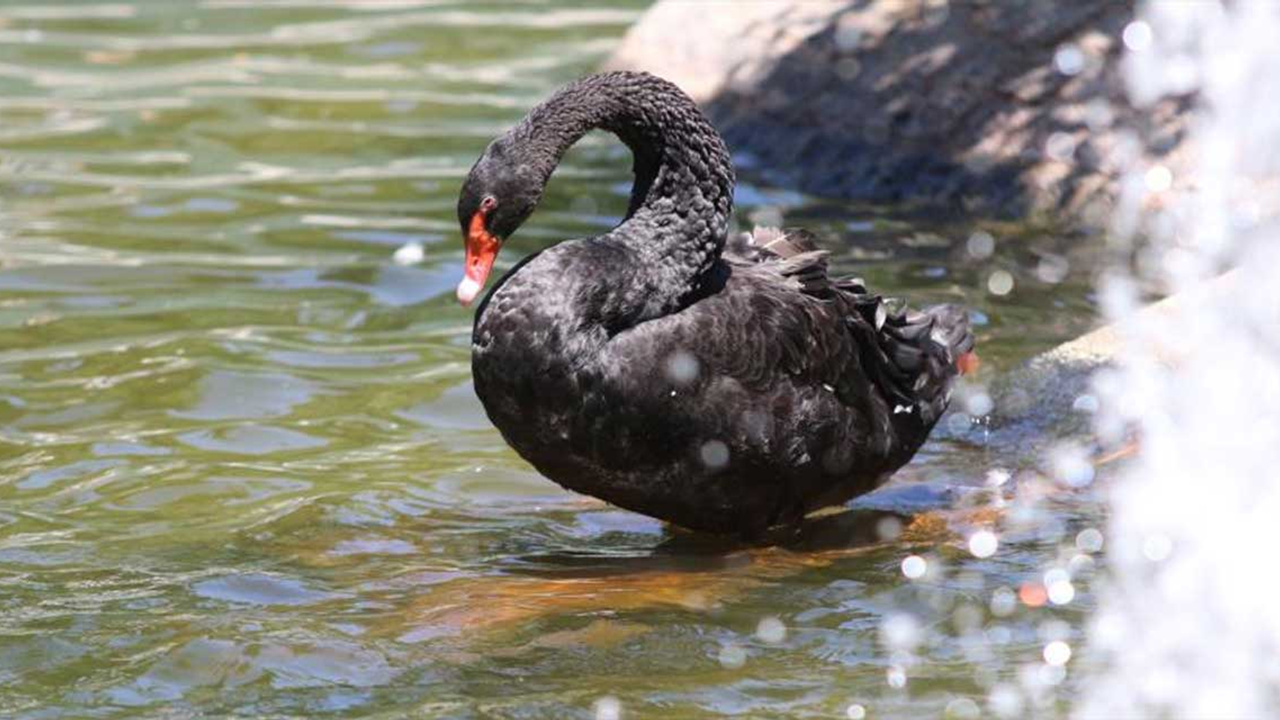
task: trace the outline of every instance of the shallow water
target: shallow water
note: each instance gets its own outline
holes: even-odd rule
[[[593,68],[641,7],[537,1],[508,7],[431,0],[154,2],[0,4],[0,714],[10,717],[138,717],[200,714],[467,717],[609,716],[618,705],[630,716],[841,716],[853,703],[882,718],[1029,707],[1061,712],[1073,681],[1041,658],[1048,641],[1077,641],[1080,616],[1093,606],[1084,561],[1077,561],[1074,599],[1054,607],[1006,609],[1004,593],[1071,559],[1076,533],[1100,522],[1093,493],[1057,494],[1000,523],[1000,551],[983,560],[966,550],[963,534],[1005,510],[959,508],[992,468],[1031,468],[1039,445],[952,420],[873,505],[904,514],[942,508],[895,541],[866,544],[873,521],[843,521],[792,550],[742,550],[673,535],[658,523],[560,490],[522,464],[489,425],[468,385],[469,314],[452,300],[462,261],[453,206],[459,181],[485,143],[557,84]],[[745,170],[737,210],[743,220],[805,224],[820,231],[840,268],[914,302],[959,301],[975,308],[986,367],[982,380],[1092,325],[1091,271],[1079,243],[1026,227],[914,217],[887,209],[817,201],[758,183]],[[629,163],[620,144],[595,136],[571,152],[534,220],[507,247],[501,267],[557,239],[604,230],[625,210]],[[980,226],[997,238],[992,257],[974,257],[970,235]],[[903,577],[901,562],[920,554],[930,571],[915,581]]]

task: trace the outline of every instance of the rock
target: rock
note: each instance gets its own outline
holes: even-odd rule
[[[1138,328],[1166,327],[1156,336],[1164,338],[1177,337],[1170,328],[1185,323],[1184,314],[1192,304],[1210,299],[1233,302],[1241,291],[1238,271],[1229,271],[1193,288],[1163,299],[1139,309],[1122,324],[1106,325],[1036,356],[996,379],[991,388],[995,409],[991,418],[992,432],[1002,444],[1038,448],[1062,438],[1091,436],[1093,431],[1093,413],[1099,401],[1095,396],[1095,374],[1112,366],[1123,356],[1126,342],[1140,342],[1153,359],[1168,368],[1178,368],[1188,348],[1149,344],[1152,340],[1136,332]]]
[[[1178,172],[1191,99],[1187,97],[1136,110],[1125,99],[1120,77],[1121,33],[1134,14],[1131,3],[1099,0],[1005,2],[993,0],[952,3],[924,0],[869,3],[864,0],[799,0],[721,4],[659,0],[628,34],[607,67],[650,70],[677,83],[704,105],[745,168],[762,171],[774,180],[817,195],[883,203],[911,203],[1022,218],[1030,213],[1051,219],[1077,220],[1095,228],[1104,225],[1119,185],[1116,161],[1142,153]],[[1137,137],[1156,138],[1143,148]]]

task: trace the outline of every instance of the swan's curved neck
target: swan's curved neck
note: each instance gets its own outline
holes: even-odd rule
[[[607,246],[620,246],[630,253],[625,272],[609,280],[619,288],[602,301],[619,305],[605,310],[630,316],[628,320],[639,321],[671,312],[692,292],[719,257],[726,238],[734,184],[732,164],[725,143],[692,101],[672,83],[644,73],[618,72],[590,76],[568,86],[533,110],[512,132],[512,140],[524,147],[545,184],[564,152],[590,129],[603,129],[616,135],[633,151],[635,178],[627,217],[618,227],[594,241]]]

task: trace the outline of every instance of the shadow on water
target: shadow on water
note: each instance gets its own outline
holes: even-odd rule
[[[501,576],[465,579],[447,583],[414,599],[409,612],[383,631],[400,633],[402,620],[413,626],[398,637],[411,642],[444,636],[510,632],[547,617],[567,614],[610,615],[667,607],[710,612],[763,585],[874,552],[894,551],[906,547],[936,548],[978,528],[992,528],[1004,512],[973,488],[932,488],[919,484],[883,490],[846,507],[815,514],[798,528],[779,532],[762,543],[748,545],[733,539],[692,533],[664,523],[658,542],[605,551],[601,548],[520,554],[507,559]],[[898,511],[856,506],[860,505],[899,505]]]

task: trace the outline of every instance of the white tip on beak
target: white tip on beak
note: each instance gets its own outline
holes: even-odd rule
[[[469,277],[464,277],[457,287],[456,294],[458,301],[464,306],[468,306],[482,290],[481,284]]]

